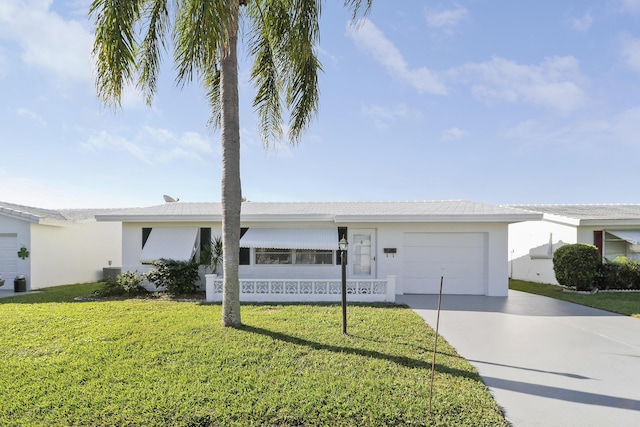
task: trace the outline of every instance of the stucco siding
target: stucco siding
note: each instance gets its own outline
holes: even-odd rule
[[[100,280],[102,276],[102,268],[109,266],[109,260],[114,267],[120,263],[122,251],[120,223],[107,223],[87,222],[64,226],[32,225],[31,259],[31,275],[27,285],[34,289],[73,283],[80,283]]]
[[[372,279],[397,276],[396,293],[404,293],[403,275],[404,253],[403,254],[404,233],[420,232],[425,233],[480,233],[486,236],[483,277],[477,279],[483,283],[482,293],[491,296],[506,296],[508,291],[507,230],[507,223],[370,223],[337,223],[322,221],[312,222],[297,222],[263,223],[243,222],[242,227],[347,227],[351,237],[354,230],[372,230],[375,243],[371,256],[373,262]],[[246,279],[337,279],[341,277],[341,267],[336,263],[338,254],[334,253],[334,265],[310,265],[306,266],[286,265],[255,265],[255,251],[251,249],[251,265],[240,265],[239,270],[240,277]],[[146,272],[150,266],[141,264],[139,259],[142,249],[142,227],[192,226],[212,228],[212,236],[220,234],[220,223],[192,222],[188,223],[124,223],[122,230],[122,242],[123,246],[122,261],[123,270]],[[351,253],[348,269],[348,278],[356,279],[353,274]],[[395,249],[395,253],[385,253],[384,248]],[[459,255],[454,251],[449,257],[454,258]],[[444,270],[446,292],[446,272]]]
[[[555,249],[565,244],[571,244],[580,242],[576,226],[547,221],[528,221],[509,225],[509,276],[514,279],[541,283],[558,284],[553,269],[552,254]],[[547,249],[551,238],[552,242],[552,249],[549,257],[531,255],[538,253],[544,253]],[[593,234],[589,243],[593,244]]]
[[[24,275],[29,282],[30,274],[31,258],[20,259],[17,255],[17,251],[23,246],[30,250],[31,246],[31,223],[8,217],[0,216],[0,234],[11,237],[15,236],[15,248],[15,252],[8,252],[5,256],[14,258],[8,262],[12,271],[0,271],[0,273],[6,281],[3,288],[9,288],[13,286],[13,281],[16,275]]]

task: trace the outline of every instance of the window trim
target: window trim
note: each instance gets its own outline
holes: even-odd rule
[[[323,249],[288,249],[266,248],[255,248],[252,258],[254,262],[254,265],[261,266],[303,266],[307,267],[318,266],[334,266],[337,255],[335,250]],[[317,253],[325,255],[330,254],[332,259],[327,263],[303,263],[297,262],[297,251],[308,253]],[[259,262],[257,258],[261,255],[269,254],[269,252],[276,254],[288,254],[290,262],[284,263],[279,263]]]

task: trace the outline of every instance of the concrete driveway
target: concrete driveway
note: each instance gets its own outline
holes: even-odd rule
[[[640,426],[640,320],[553,299],[510,290],[508,297],[495,297],[443,295],[439,332],[460,354],[475,366],[509,421],[516,427],[549,426]],[[404,295],[397,297],[397,302],[406,304],[416,311],[434,330],[436,326],[438,295]]]

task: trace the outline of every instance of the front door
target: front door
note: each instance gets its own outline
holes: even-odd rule
[[[367,279],[376,277],[376,240],[375,229],[349,229],[349,247],[348,252],[351,277],[355,279]]]

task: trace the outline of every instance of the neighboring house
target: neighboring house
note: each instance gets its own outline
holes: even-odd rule
[[[15,276],[24,275],[27,282],[27,290],[66,284],[96,281],[102,278],[103,268],[120,262],[122,252],[120,223],[98,223],[95,219],[95,213],[107,213],[106,209],[98,210],[70,209],[65,210],[50,210],[0,202],[0,273],[7,282],[1,289],[12,289]]]
[[[335,300],[341,277],[341,269],[338,242],[343,236],[348,240],[347,267],[349,290],[355,300],[367,300],[369,294],[386,293],[384,300],[394,300],[396,294],[433,294],[439,291],[440,277],[444,276],[444,292],[448,294],[462,294],[506,296],[508,291],[508,224],[541,219],[542,215],[514,209],[464,201],[436,201],[432,202],[381,202],[271,203],[246,202],[242,205],[239,273],[242,287],[241,300],[296,300],[307,294],[317,294],[312,300]],[[221,205],[217,203],[193,203],[177,202],[144,208],[130,209],[95,216],[99,222],[122,222],[122,271],[148,272],[150,261],[160,258],[182,260],[197,259],[204,244],[221,233]],[[221,280],[212,280],[217,298],[221,297]]]
[[[599,248],[603,261],[612,260],[619,256],[627,257],[632,260],[640,261],[640,205],[604,204],[600,205],[511,205],[510,207],[520,209],[526,212],[543,214],[541,221],[529,221],[509,225],[510,276],[515,279],[544,283],[558,284],[553,271],[553,252],[562,245],[577,243],[592,244]]]

